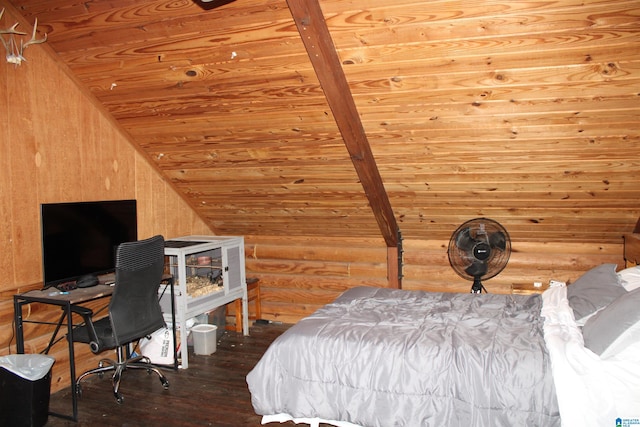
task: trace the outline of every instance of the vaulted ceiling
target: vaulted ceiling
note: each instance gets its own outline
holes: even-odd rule
[[[188,0],[1,0],[2,6],[24,18],[22,26],[38,21],[38,33],[48,33],[47,44],[28,47],[49,49],[130,138],[218,234],[380,237],[393,244],[396,229],[410,239],[447,239],[459,224],[478,215],[496,219],[508,229],[513,240],[613,242],[632,230],[640,213],[640,4],[635,0],[475,1],[319,0],[320,15],[316,15],[317,0],[241,0],[198,3]],[[11,26],[5,17],[0,28]]]

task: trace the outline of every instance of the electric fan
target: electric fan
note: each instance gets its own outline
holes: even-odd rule
[[[485,218],[475,218],[464,223],[452,234],[448,248],[448,256],[450,264],[456,273],[464,279],[473,280],[473,284],[471,288],[471,293],[487,292],[482,283],[481,279],[489,279],[497,275],[506,267],[511,251],[511,245],[510,238],[505,228],[496,221]]]

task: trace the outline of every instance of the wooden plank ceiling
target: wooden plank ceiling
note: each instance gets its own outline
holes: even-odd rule
[[[19,12],[27,23],[39,20],[39,31],[48,33],[48,43],[27,49],[50,49],[182,194],[218,234],[384,237],[395,220],[405,239],[447,239],[460,223],[480,215],[496,219],[508,229],[513,240],[619,242],[621,234],[632,230],[640,213],[640,113],[640,3],[636,0],[479,1],[466,0],[407,1],[369,0],[365,1],[319,0],[331,40],[317,39],[336,47],[339,66],[323,70],[304,40],[304,22],[293,20],[308,0],[236,0],[208,10],[189,0],[0,0],[13,13]],[[375,162],[359,172],[344,125],[359,120]],[[380,173],[382,191],[365,192],[369,173]],[[352,96],[355,114],[345,119],[331,102],[349,103]],[[321,86],[322,78],[338,81],[344,72],[348,88]],[[3,18],[2,29],[12,25]]]

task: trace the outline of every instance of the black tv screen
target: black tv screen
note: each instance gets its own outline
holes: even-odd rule
[[[122,243],[137,240],[137,209],[135,200],[106,201],[41,204],[41,218],[44,288],[74,281],[81,276],[111,273],[115,270],[115,254],[117,246]]]

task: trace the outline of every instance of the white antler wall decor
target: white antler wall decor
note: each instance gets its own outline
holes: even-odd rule
[[[28,35],[27,34],[16,29],[19,24],[17,22],[12,26],[6,29],[0,28],[0,39],[6,51],[6,61],[17,66],[21,65],[22,61],[26,61],[26,59],[23,55],[24,51],[29,45],[43,43],[47,40],[47,35],[46,33],[42,39],[36,39],[36,32],[38,23],[36,18],[31,38],[25,43],[20,36]],[[5,9],[0,10],[0,21],[4,13]]]

